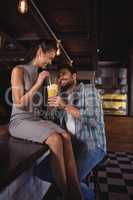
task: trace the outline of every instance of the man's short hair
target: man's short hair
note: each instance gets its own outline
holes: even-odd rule
[[[59,71],[58,69],[59,72],[64,69],[66,69],[72,74],[77,73],[77,71],[73,66],[65,65],[67,66],[63,66],[59,67]]]

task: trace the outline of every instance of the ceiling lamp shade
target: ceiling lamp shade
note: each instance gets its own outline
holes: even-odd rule
[[[27,0],[19,0],[18,6],[18,10],[20,12],[18,13],[25,14],[28,12],[28,4]]]

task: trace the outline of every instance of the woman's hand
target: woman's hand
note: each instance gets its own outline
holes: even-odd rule
[[[57,107],[61,109],[65,109],[64,108],[66,105],[64,101],[63,101],[61,97],[57,96],[53,97],[49,97],[48,100],[48,105],[52,107]]]
[[[47,71],[41,71],[43,72],[39,73],[37,81],[37,85],[42,86],[43,83],[46,78],[50,76],[49,72]]]

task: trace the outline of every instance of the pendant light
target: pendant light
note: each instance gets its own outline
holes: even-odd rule
[[[18,6],[18,10],[20,12],[18,13],[25,14],[28,12],[28,4],[27,0],[19,0]]]

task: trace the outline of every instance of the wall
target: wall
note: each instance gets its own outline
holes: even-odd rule
[[[0,124],[7,123],[9,121],[9,117],[11,112],[11,106],[9,105],[8,104],[5,98],[6,91],[7,91],[9,87],[10,89],[10,70],[7,68],[2,68],[1,66],[0,71]],[[9,97],[11,101],[11,93],[9,93]]]
[[[109,151],[120,151],[133,152],[133,118],[131,117],[127,117],[109,116],[105,116],[105,123],[107,139],[107,147]]]

